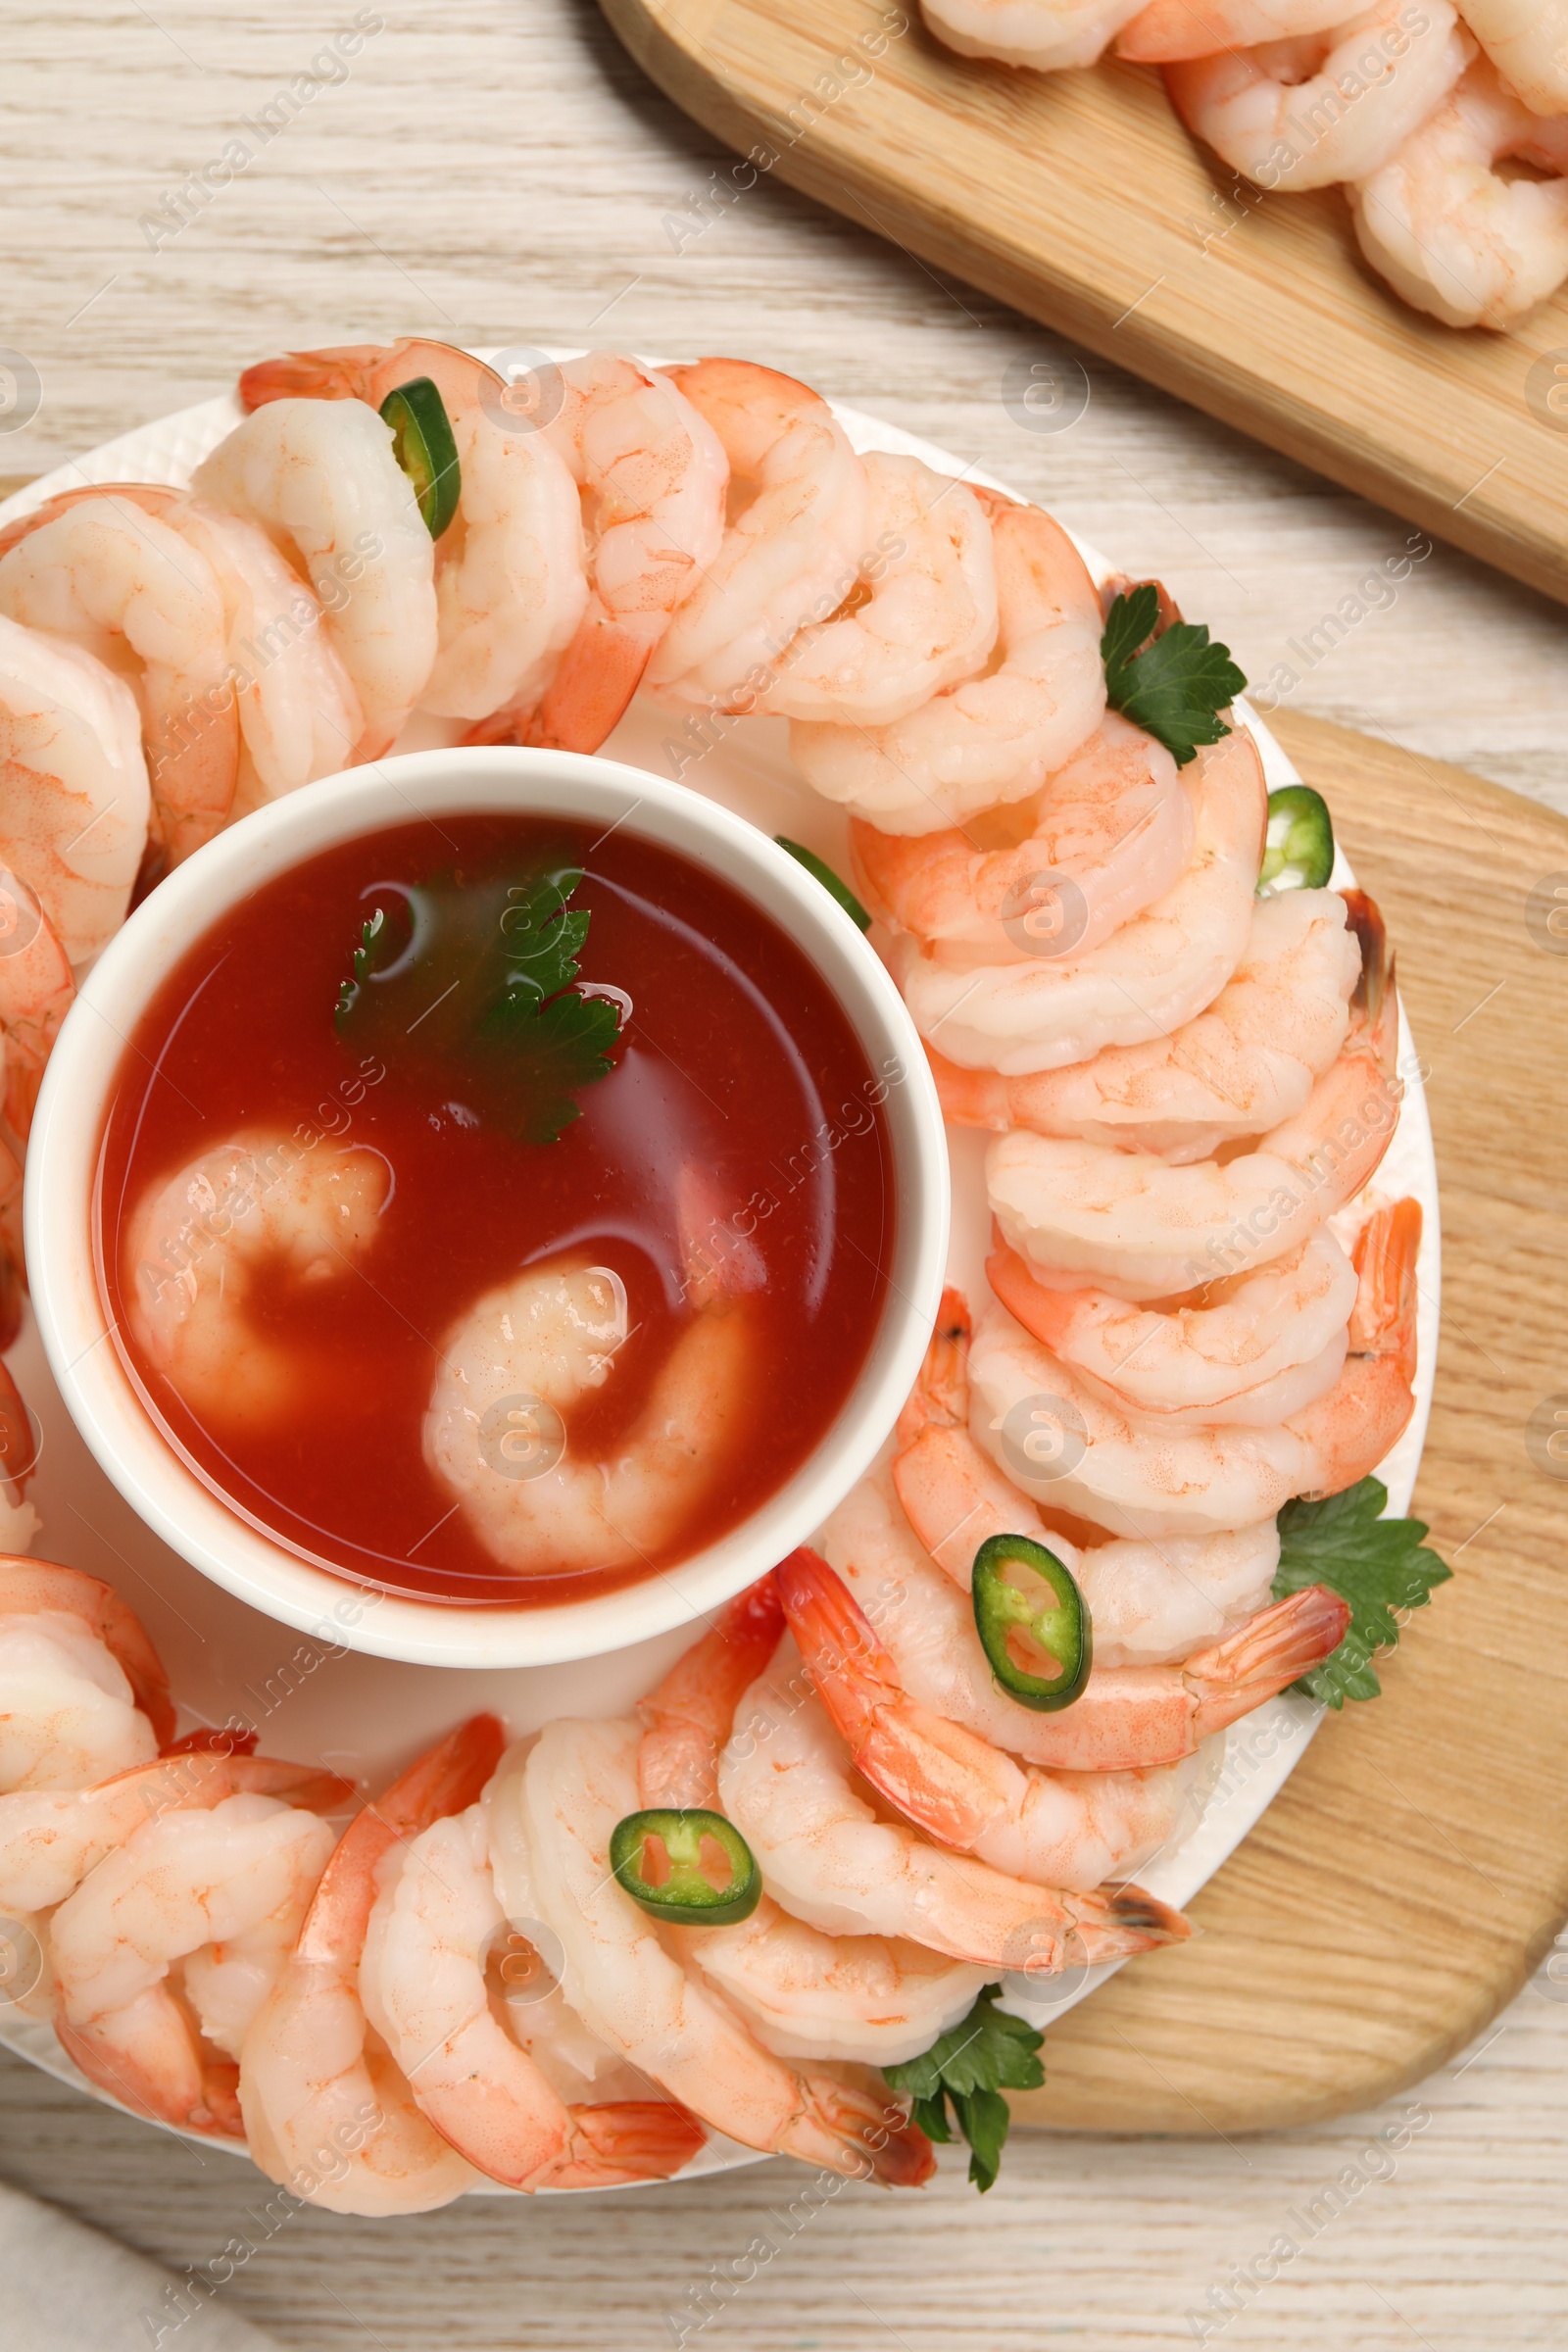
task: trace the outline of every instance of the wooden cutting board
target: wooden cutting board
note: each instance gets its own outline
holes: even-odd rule
[[[926,33],[914,0],[601,0],[610,23],[656,84],[746,159],[664,222],[674,250],[766,171],[1110,360],[1560,600],[1568,601],[1568,289],[1508,336],[1447,329],[1402,306],[1361,264],[1341,192],[1265,197],[1195,145],[1173,113],[1156,71],[1107,62],[1091,71],[1046,76],[956,57]],[[1033,392],[1031,415],[1067,416],[1082,392],[1074,363]]]
[[[1414,1505],[1455,1575],[1412,1620],[1383,1674],[1384,1696],[1329,1719],[1262,1821],[1190,1907],[1202,1936],[1134,1963],[1047,2035],[1048,2087],[1013,2101],[1018,2118],[1063,2131],[1213,2133],[1288,2126],[1364,2108],[1418,2081],[1477,2035],[1533,1972],[1568,1908],[1568,822],[1505,790],[1321,721],[1273,713],[1271,724],[1304,776],[1324,793],[1356,874],[1384,908],[1429,1094],[1443,1206],[1443,1329],[1434,1410]],[[1560,1480],[1530,1418],[1556,1395],[1564,1407]],[[1532,892],[1552,875],[1563,883],[1560,942]]]

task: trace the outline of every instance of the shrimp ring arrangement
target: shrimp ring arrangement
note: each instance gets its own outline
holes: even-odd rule
[[[461,351],[408,344],[291,355],[241,379],[249,414],[178,488],[130,483],[65,493],[0,532],[0,728],[5,734],[7,901],[21,951],[0,960],[12,1212],[38,1076],[79,972],[156,877],[239,814],[390,747],[414,713],[467,739],[598,749],[638,694],[680,753],[765,717],[787,723],[796,778],[843,812],[849,876],[803,853],[894,969],[994,1222],[992,1254],[946,1295],[921,1374],[883,1457],[804,1547],[732,1601],[629,1712],[527,1731],[475,1714],[377,1789],[259,1752],[252,1728],[177,1723],[153,1642],[118,1594],[76,1569],[33,1559],[24,1409],[0,1392],[0,1944],[10,1995],[106,2097],[168,2125],[236,2144],[301,2197],[358,2215],[425,2210],[486,2183],[528,2192],[665,2180],[725,2141],[890,2185],[918,2185],[956,2128],[982,2189],[997,2176],[1011,2090],[1043,2080],[1031,2002],[1069,1978],[1186,1937],[1182,1912],[1136,1882],[1201,1823],[1231,1727],[1292,1686],[1336,1705],[1377,1693],[1372,1659],[1446,1573],[1374,1477],[1415,1414],[1419,1201],[1376,1188],[1400,1101],[1393,964],[1375,905],[1335,876],[1329,812],[1303,785],[1269,793],[1232,662],[1154,583],[1095,582],[1070,538],[1044,513],[894,453],[858,454],[832,408],[800,383],[738,360],[658,369],[608,352],[535,370],[521,390]],[[356,1258],[391,1181],[381,1158],[347,1149],[308,1178],[240,1135],[172,1181],[224,1207],[226,1305],[196,1269],[142,1303],[152,1346],[216,1384],[252,1283]],[[567,1252],[479,1298],[446,1344],[426,1443],[446,1462],[464,1383],[507,1382],[496,1331],[545,1331],[564,1406],[624,1337],[625,1298]],[[521,1505],[506,1481],[466,1498],[502,1558],[599,1561],[617,1522],[664,1510],[658,1434],[627,1462],[564,1461]],[[695,1269],[696,1317],[644,1412],[665,1435],[734,1386],[733,1289]],[[247,1365],[252,1410],[271,1412],[289,1368],[258,1343]]]
[[[1118,59],[1160,66],[1170,99],[1186,125],[1236,177],[1270,192],[1343,185],[1363,258],[1406,303],[1452,326],[1511,327],[1568,279],[1568,9],[1563,0],[1381,0],[1355,11],[1343,0],[920,0],[930,31],[957,53],[1047,73],[1093,64],[1110,47]]]

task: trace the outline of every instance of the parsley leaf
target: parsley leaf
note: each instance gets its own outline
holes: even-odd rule
[[[924,2054],[882,2070],[889,2086],[913,2100],[913,2120],[934,2142],[947,2143],[952,2139],[948,2108],[971,2150],[969,2179],[983,2194],[996,2181],[1011,2117],[1002,2090],[1038,2088],[1046,2079],[1038,2053],[1044,2036],[1023,2020],[995,2008],[999,1987],[984,1987],[966,2018],[941,2035]]]
[[[1198,747],[1218,743],[1231,730],[1217,716],[1248,683],[1224,645],[1210,642],[1207,625],[1175,621],[1156,637],[1152,636],[1158,614],[1159,594],[1150,582],[1114,599],[1101,639],[1108,705],[1166,747],[1181,766],[1195,759]]]
[[[521,876],[442,874],[419,886],[393,885],[363,927],[351,977],[342,983],[334,1018],[340,1037],[375,1051],[409,1084],[432,1099],[432,1108],[461,1107],[531,1143],[552,1143],[580,1112],[576,1093],[609,1073],[621,1023],[617,1005],[604,996],[579,994],[575,983],[592,917],[568,903],[583,878],[581,868],[563,862]]]
[[[1362,1701],[1379,1695],[1381,1687],[1371,1661],[1380,1650],[1396,1645],[1400,1634],[1396,1612],[1426,1605],[1435,1587],[1449,1578],[1452,1571],[1424,1543],[1429,1527],[1416,1519],[1384,1519],[1388,1489],[1377,1479],[1369,1476],[1348,1490],[1317,1501],[1291,1500],[1277,1514],[1282,1555],[1272,1590],[1276,1600],[1317,1583],[1329,1587],[1351,1603],[1351,1620],[1344,1641],[1325,1662],[1300,1679],[1293,1688],[1339,1710],[1347,1697]]]

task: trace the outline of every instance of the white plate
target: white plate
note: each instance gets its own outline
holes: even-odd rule
[[[496,1673],[406,1666],[305,1640],[211,1585],[135,1518],[78,1438],[49,1376],[30,1317],[9,1360],[43,1435],[33,1497],[44,1525],[37,1550],[114,1584],[141,1615],[170,1672],[183,1729],[240,1718],[260,1729],[264,1747],[381,1785],[424,1745],[478,1707],[494,1708],[517,1736],[561,1715],[621,1713],[650,1687],[690,1639],[682,1632],[582,1663]],[[1303,1753],[1323,1711],[1298,1695],[1280,1695],[1229,1730],[1220,1783],[1195,1834],[1138,1874],[1152,1892],[1178,1906],[1191,1900],[1255,1824]],[[1412,1422],[1381,1469],[1395,1514],[1408,1511],[1431,1404],[1439,1320],[1440,1241],[1436,1166],[1419,1064],[1401,1008],[1399,1070],[1406,1084],[1396,1128],[1376,1182],[1384,1192],[1413,1195],[1422,1204],[1416,1401]],[[773,834],[784,833],[849,872],[848,817],[799,781],[788,763],[785,722],[752,719],[734,728],[680,779]],[[66,488],[133,478],[185,487],[193,468],[245,414],[234,396],[205,402],[128,433],[59,468],[0,506],[0,524]],[[980,1133],[950,1129],[954,1215],[949,1278],[974,1298],[982,1294],[990,1229]],[[603,748],[608,755],[669,777],[681,723],[639,699]],[[1004,491],[1007,486],[873,416],[834,404],[855,447],[906,454]],[[48,2025],[0,2008],[0,2042],[113,2106],[67,2059]],[[1111,1963],[1056,1984],[1050,1998],[1008,2002],[1043,2027],[1115,1972]],[[1255,713],[1242,703],[1272,789],[1301,779]],[[713,2138],[682,2178],[760,2160],[751,2151]],[[452,738],[441,722],[415,719],[396,748],[420,749]],[[1097,581],[1119,568],[1078,542]],[[1354,877],[1341,855],[1332,880],[1348,886]]]

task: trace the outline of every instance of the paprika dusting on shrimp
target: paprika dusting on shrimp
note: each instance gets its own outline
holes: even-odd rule
[[[118,1346],[146,1407],[187,1465],[239,1515],[315,1563],[393,1592],[513,1606],[612,1589],[690,1558],[755,1512],[804,1463],[840,1412],[877,1332],[897,1209],[880,1082],[836,999],[799,947],[728,884],[622,825],[600,842],[581,824],[498,811],[390,828],[311,858],[227,912],[174,969],[129,1040],[104,1131],[100,1260]]]

